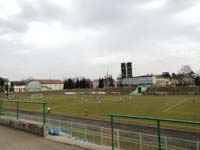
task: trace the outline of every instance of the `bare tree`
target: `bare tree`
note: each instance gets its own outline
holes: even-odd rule
[[[181,74],[193,74],[194,73],[190,66],[191,65],[183,65],[179,71],[178,73]]]

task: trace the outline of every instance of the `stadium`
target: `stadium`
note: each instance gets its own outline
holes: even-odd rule
[[[5,150],[128,150],[200,150],[200,41],[200,0],[64,0],[0,0],[0,135],[0,149]]]
[[[111,137],[110,119],[109,114],[114,114],[149,117],[154,118],[180,120],[184,120],[198,122],[200,119],[200,115],[199,111],[200,105],[199,87],[178,87],[173,89],[164,87],[154,88],[145,88],[145,95],[139,95],[138,91],[144,93],[136,88],[91,89],[74,89],[62,91],[55,91],[15,93],[10,100],[3,101],[1,106],[2,110],[2,114],[9,116],[16,116],[16,104],[13,100],[41,102],[47,102],[46,110],[47,122],[51,127],[57,127],[71,136],[91,142],[101,145],[106,145],[110,146],[112,142]],[[157,134],[156,130],[157,126],[154,120],[137,119],[117,118],[116,116],[115,120],[114,139],[116,148],[128,149],[132,149],[133,146],[139,149],[155,149],[159,146],[157,143]],[[161,143],[162,147],[172,149],[174,148],[179,149],[197,149],[200,129],[198,124],[178,123],[161,121]],[[41,106],[27,104],[21,103],[18,108],[19,118],[33,120],[40,122],[42,121]],[[85,113],[84,109],[87,109],[87,116]]]

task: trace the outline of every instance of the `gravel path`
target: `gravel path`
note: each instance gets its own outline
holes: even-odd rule
[[[21,131],[16,130],[12,128],[7,127],[0,125],[0,149],[7,150],[87,150],[85,149],[69,145],[63,144],[57,142],[51,141],[47,139],[31,134]]]

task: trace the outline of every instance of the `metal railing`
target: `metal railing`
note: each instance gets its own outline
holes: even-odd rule
[[[45,102],[30,101],[26,101],[12,100],[0,100],[0,115],[2,115],[3,105],[3,103],[16,103],[16,119],[19,120],[19,118],[20,104],[24,103],[22,104],[32,104],[43,105],[43,113],[42,111],[43,117],[43,125],[47,124],[46,123],[46,107],[47,103]]]
[[[61,130],[67,138],[70,138],[75,140],[79,140],[100,145],[105,145],[110,146],[112,142],[112,138],[110,132],[111,132],[111,128],[107,128],[103,127],[80,123],[54,119],[50,118],[46,118],[46,124],[51,127],[56,128],[60,128]],[[158,149],[157,140],[158,136],[150,134],[146,134],[139,132],[135,132],[128,130],[114,129],[116,146],[118,149],[125,150],[132,150],[134,146],[134,150],[153,150]],[[190,140],[182,138],[176,138],[164,136],[161,136],[162,142],[162,148],[166,150],[200,150],[200,142],[197,138],[197,140]],[[18,118],[22,119],[34,121],[40,123],[44,122],[43,121],[43,117],[31,115],[20,113]],[[4,112],[4,115],[14,117],[16,116],[16,113],[12,112]]]
[[[115,148],[114,131],[114,118],[120,118],[137,119],[148,120],[152,121],[156,121],[157,127],[157,136],[158,150],[161,150],[162,149],[161,140],[161,136],[160,129],[161,131],[160,124],[161,120],[163,122],[167,122],[180,123],[191,124],[196,125],[200,125],[200,122],[193,121],[181,120],[172,119],[156,118],[151,117],[135,116],[128,115],[114,114],[110,114],[107,116],[110,116],[111,122],[111,128],[112,144],[112,150],[116,149]],[[198,146],[197,149],[199,148]]]

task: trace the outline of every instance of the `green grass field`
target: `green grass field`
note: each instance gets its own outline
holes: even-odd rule
[[[48,105],[51,109],[51,113],[76,116],[84,117],[83,109],[88,107],[89,111],[88,116],[89,118],[104,119],[108,119],[107,115],[111,113],[134,115],[146,116],[155,117],[160,117],[178,119],[191,120],[196,121],[200,121],[200,97],[180,96],[135,96],[131,98],[128,96],[100,96],[101,103],[97,103],[96,96],[83,95],[79,95],[71,96],[61,95],[63,96],[46,96],[41,99],[22,99],[22,100],[45,101],[49,104]],[[20,110],[35,111],[42,111],[42,106],[26,104],[20,104]],[[16,107],[12,104],[5,103],[3,108],[7,107],[11,108]],[[195,99],[195,103],[193,105],[193,99]]]
[[[155,117],[186,120],[200,121],[200,97],[186,96],[136,96],[132,97],[128,96],[109,96],[107,95],[103,96],[99,96],[101,100],[101,103],[98,103],[95,95],[74,95],[72,96],[63,95],[59,96],[46,96],[40,99],[24,98],[19,100],[46,101],[51,109],[51,114],[57,114],[84,117],[84,108],[87,108],[89,110],[87,118],[91,118],[105,120],[109,120],[108,114],[113,113],[119,114],[134,115],[150,117]],[[163,123],[160,125],[167,127],[186,129],[188,128],[196,131],[200,131],[200,128],[197,124],[196,126],[192,125],[179,124],[169,123]],[[42,105],[24,104],[20,104],[20,110],[40,112],[42,113]],[[149,121],[139,120],[123,119],[115,119],[115,121],[132,123],[143,124],[151,126],[156,126],[155,122]],[[8,101],[3,103],[3,108],[9,108],[16,109],[16,103],[12,103]],[[195,100],[193,103],[193,98]]]
[[[84,108],[88,108],[89,110],[88,118],[92,118],[106,120],[110,119],[107,115],[111,113],[144,116],[155,117],[175,119],[190,120],[195,121],[200,121],[200,97],[188,96],[136,96],[132,97],[128,96],[99,96],[101,100],[101,103],[97,103],[96,96],[88,95],[75,95],[71,96],[63,95],[58,96],[45,96],[44,98],[38,99],[24,98],[19,100],[46,101],[51,109],[51,114],[57,114],[75,116],[81,117],[85,117],[83,110]],[[190,131],[198,132],[200,133],[200,125],[191,125],[171,123],[165,123],[161,122],[161,127],[165,127],[174,129],[178,129]],[[122,119],[115,119],[115,121],[133,123],[151,126],[156,126],[156,122],[140,120]],[[20,110],[42,112],[42,106],[38,105],[28,104],[20,104]],[[132,149],[132,147],[139,147],[139,141],[135,144],[129,142],[121,141],[121,147],[129,149]],[[73,136],[84,137],[83,130],[73,128]],[[8,101],[3,103],[3,108],[9,108],[16,109],[16,104]],[[97,143],[100,142],[99,136],[95,136],[90,133],[86,137]],[[111,145],[110,139],[104,137],[102,140],[104,144]],[[143,149],[145,149],[145,145],[143,145]],[[109,135],[111,134],[109,133],[104,132]],[[148,146],[146,149],[150,149]],[[61,130],[67,129],[66,128]]]

